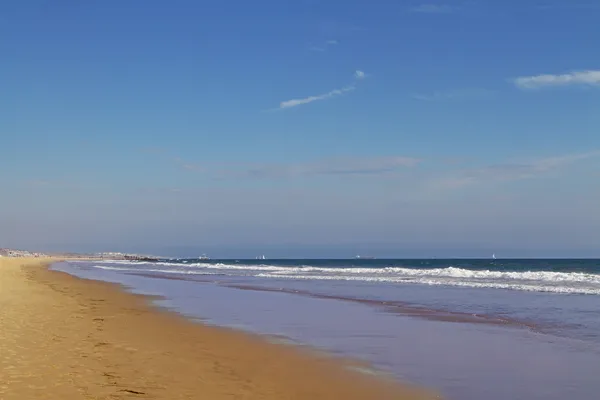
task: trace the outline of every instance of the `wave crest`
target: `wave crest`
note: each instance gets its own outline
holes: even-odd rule
[[[288,266],[261,264],[194,263],[188,264],[168,262],[111,262],[94,264],[94,268],[119,271],[164,273],[170,274],[213,275],[240,275],[275,279],[328,280],[401,283],[415,283],[429,285],[441,285],[480,288],[491,288],[561,293],[595,294],[600,296],[600,274],[578,272],[474,270],[451,266],[443,268],[411,268],[391,266],[382,268],[364,267],[324,267],[307,265],[299,266]]]

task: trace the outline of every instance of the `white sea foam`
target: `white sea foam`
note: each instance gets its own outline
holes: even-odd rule
[[[450,277],[476,279],[511,279],[541,281],[588,282],[594,282],[600,284],[600,275],[574,272],[528,271],[518,272],[482,270],[472,270],[454,267],[427,269],[404,268],[400,267],[372,268],[329,268],[309,266],[291,267],[267,265],[246,265],[197,263],[185,265],[191,267],[213,269],[256,271],[272,271],[280,275],[292,275],[309,272],[319,272],[329,275],[399,275],[409,277],[415,276]],[[176,266],[181,264],[169,264]]]
[[[149,263],[151,262],[111,261],[104,264],[95,265],[94,267],[109,270],[164,273],[171,274],[202,275],[239,275],[269,278],[311,280],[329,280],[424,284],[429,285],[442,285],[481,288],[492,288],[561,293],[600,294],[600,275],[580,272],[525,271],[519,272],[483,270],[473,270],[456,267],[436,268],[426,269],[395,267],[377,268],[351,267],[335,268],[319,267],[306,265],[302,266],[254,265],[242,264],[208,263],[202,262],[187,264],[165,262]]]
[[[434,279],[425,277],[421,277],[409,279],[405,277],[357,276],[338,276],[316,275],[303,275],[285,276],[277,274],[271,274],[263,273],[256,276],[266,278],[280,278],[310,280],[336,280],[373,282],[390,283],[419,284],[443,286],[456,286],[476,288],[490,288],[514,290],[528,291],[547,292],[571,294],[587,294],[600,295],[600,284],[595,284],[561,285],[540,281],[536,284],[530,281],[529,282],[516,280],[512,282],[504,281],[499,281],[443,279]]]

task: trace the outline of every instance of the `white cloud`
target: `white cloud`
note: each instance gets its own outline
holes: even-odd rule
[[[305,97],[305,98],[294,99],[283,101],[279,105],[278,109],[285,109],[307,104],[317,101],[324,100],[339,96],[352,91],[357,88],[352,84],[340,89],[335,89],[323,94]],[[356,70],[353,77],[357,80],[362,80],[368,76],[365,72],[360,70]]]
[[[582,85],[593,86],[600,86],[600,70],[589,70],[585,71],[576,71],[569,73],[556,75],[548,74],[519,77],[513,80],[513,83],[518,87],[522,89],[533,89],[552,86]]]
[[[412,12],[434,14],[449,13],[453,11],[453,8],[447,5],[426,4],[422,4],[411,9]]]
[[[365,72],[360,70],[356,70],[354,74],[355,79],[364,79],[366,76]]]
[[[338,43],[338,41],[336,40],[329,40],[325,43],[328,45],[337,45]]]
[[[304,98],[287,100],[281,102],[279,108],[281,109],[285,109],[311,103],[315,101],[325,100],[334,97],[341,95],[347,92],[353,91],[356,87],[350,86],[339,89],[335,89],[328,92],[320,95],[310,96]]]

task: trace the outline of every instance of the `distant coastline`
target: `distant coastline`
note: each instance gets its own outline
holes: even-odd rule
[[[49,253],[26,250],[7,248],[0,248],[0,257],[19,258],[57,258],[80,259],[117,260],[140,261],[154,262],[166,259],[166,257],[162,257],[149,255],[134,254],[115,252],[89,253],[60,252],[56,253]]]

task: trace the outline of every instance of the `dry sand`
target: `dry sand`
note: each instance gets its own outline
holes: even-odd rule
[[[176,314],[159,310],[148,305],[148,298],[127,293],[115,285],[81,279],[45,269],[48,261],[0,258],[0,400],[55,399],[255,399],[431,399],[434,395],[349,371],[341,361],[303,352],[293,347],[269,343],[256,336],[191,322]]]

